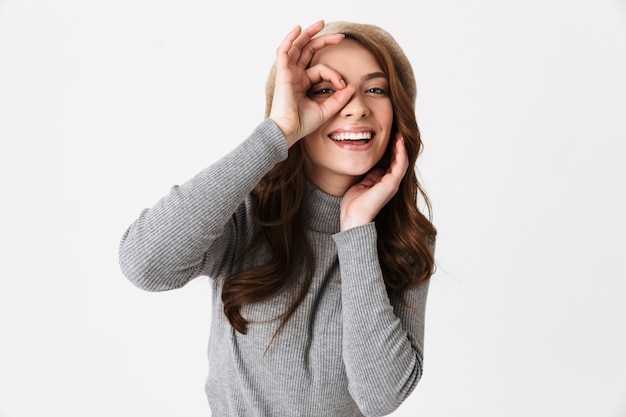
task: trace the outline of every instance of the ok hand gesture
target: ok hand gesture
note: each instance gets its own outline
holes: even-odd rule
[[[333,34],[325,35],[314,38],[324,27],[324,21],[319,21],[303,31],[298,25],[286,37],[277,49],[276,56],[276,69],[274,93],[269,117],[275,122],[286,138],[289,147],[300,139],[318,128],[338,112],[349,100],[354,93],[354,87],[346,85],[340,74],[324,65],[316,65],[307,69],[314,53],[326,46],[339,43],[345,37],[341,34]],[[308,98],[307,93],[311,86],[323,80],[330,82],[337,90],[332,96],[320,103]]]

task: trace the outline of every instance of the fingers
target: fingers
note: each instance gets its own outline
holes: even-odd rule
[[[352,85],[348,86],[341,75],[336,71],[324,65],[320,64],[309,68],[306,72],[310,85],[314,85],[323,81],[332,83],[335,93],[318,102],[325,121],[341,110],[348,102],[354,93],[356,88]]]
[[[322,81],[327,81],[331,82],[336,89],[342,89],[346,87],[346,84],[341,75],[336,71],[327,66],[322,64],[317,65],[313,66],[306,70],[307,75],[312,86]]]
[[[314,36],[322,30],[324,26],[325,25],[324,20],[319,20],[311,25],[304,31],[309,37],[313,37]]]
[[[315,52],[328,45],[339,43],[345,36],[341,34],[330,34],[321,36],[314,38],[324,27],[324,21],[320,20],[304,30],[299,25],[290,31],[279,46],[276,53],[278,61],[282,64],[287,63],[291,63],[305,67],[311,60]]]
[[[323,115],[324,121],[326,121],[339,112],[349,101],[352,96],[356,90],[353,85],[349,85],[344,88],[335,92],[335,93],[319,104],[321,110]]]
[[[380,181],[384,174],[384,172],[381,168],[375,167],[367,173],[367,175],[361,180],[360,184],[368,188],[372,187]]]
[[[276,56],[277,66],[284,66],[288,61],[290,51],[292,47],[293,43],[297,37],[301,34],[302,30],[300,26],[296,26],[291,30],[283,40],[277,49]]]
[[[383,172],[381,168],[375,168],[366,175],[366,181],[369,178],[372,182],[368,182],[373,186],[380,183],[383,188],[387,189],[390,194],[389,198],[396,193],[399,188],[400,184],[406,173],[409,165],[408,157],[404,143],[404,139],[399,132],[396,135],[392,159],[389,167],[386,172]]]
[[[328,34],[316,38],[310,39],[300,49],[300,54],[297,60],[298,65],[306,66],[311,60],[314,54],[314,53],[318,51],[326,46],[339,43],[344,39],[344,34]],[[296,40],[295,45],[298,40]]]
[[[383,188],[386,188],[397,191],[398,187],[408,168],[408,158],[404,144],[404,140],[400,133],[397,132],[394,152],[394,156],[390,168],[385,172],[381,167],[375,167],[371,169],[359,183],[359,185],[367,188],[371,188],[380,183],[384,183]]]
[[[396,140],[394,146],[394,151],[392,160],[389,168],[388,173],[400,181],[405,174],[408,168],[409,162],[403,137],[399,131],[396,135]]]

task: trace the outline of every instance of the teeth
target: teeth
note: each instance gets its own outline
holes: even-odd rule
[[[349,140],[369,140],[372,136],[372,132],[340,132],[342,133],[337,133],[330,135],[331,139],[338,141]]]

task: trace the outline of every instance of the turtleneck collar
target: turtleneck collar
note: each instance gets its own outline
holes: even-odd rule
[[[327,233],[336,233],[340,231],[340,207],[341,197],[333,196],[326,193],[307,180],[305,183],[304,208],[304,212],[305,216],[304,221],[307,228],[315,231]]]

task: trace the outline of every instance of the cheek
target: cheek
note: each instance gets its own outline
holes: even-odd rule
[[[317,161],[324,153],[324,144],[323,138],[319,135],[314,133],[305,137],[300,141],[303,151],[304,157],[310,161]]]
[[[324,133],[324,127],[326,126],[320,126],[318,129],[301,139],[301,142],[306,146],[308,147],[319,146],[322,142],[324,138],[323,131]]]
[[[378,154],[379,162],[378,164],[386,169],[390,166],[389,165],[391,158],[391,148],[392,150],[390,138],[383,142],[385,144],[381,143],[381,147],[379,150]]]

